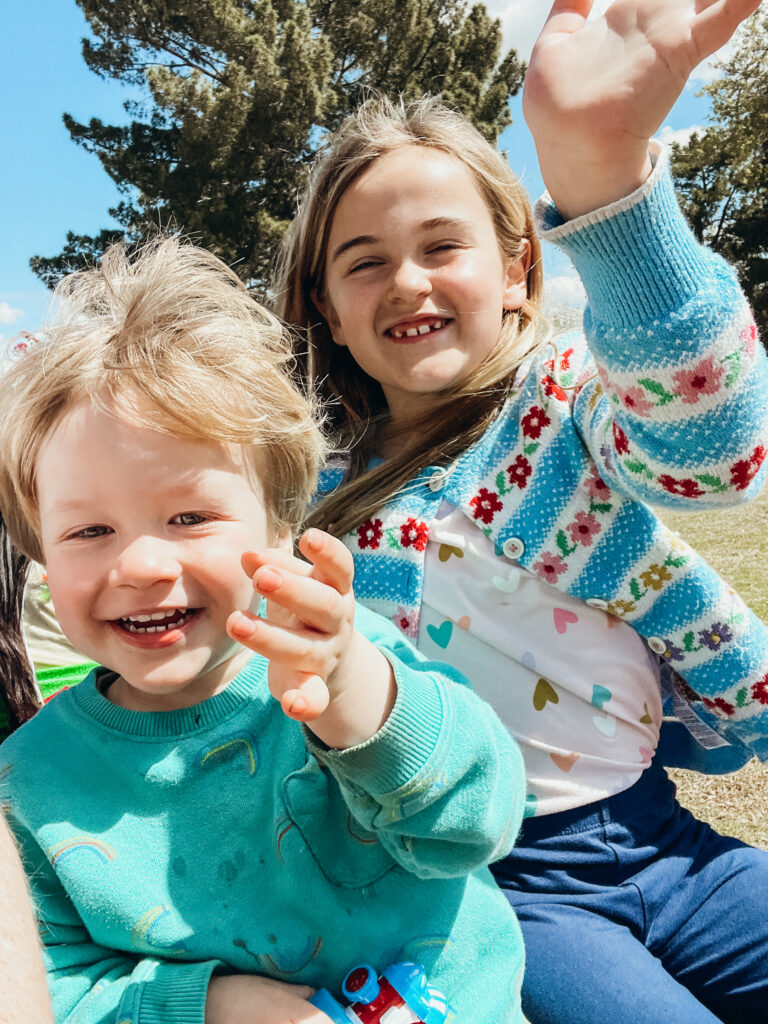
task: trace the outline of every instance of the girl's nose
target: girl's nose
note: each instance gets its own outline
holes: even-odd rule
[[[109,583],[113,586],[125,586],[141,588],[147,588],[160,581],[174,580],[180,574],[180,567],[173,545],[156,537],[142,536],[134,539],[120,551],[109,573]]]
[[[394,268],[390,281],[389,298],[394,301],[409,301],[416,297],[429,294],[432,289],[431,279],[427,270],[416,261],[404,260]]]

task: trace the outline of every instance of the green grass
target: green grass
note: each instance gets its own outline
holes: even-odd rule
[[[728,582],[732,584],[760,618],[768,621],[768,487],[758,498],[743,508],[717,512],[683,513],[661,512],[666,524],[677,532],[715,567]],[[709,822],[720,831],[768,850],[768,766],[752,761],[739,771],[727,776],[709,777],[686,771],[669,771],[677,785],[679,800],[700,818]]]

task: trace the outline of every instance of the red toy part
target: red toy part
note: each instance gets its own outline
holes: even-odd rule
[[[357,1020],[362,1024],[419,1024],[419,1018],[414,1015],[402,997],[386,979],[382,977],[379,981],[380,989],[378,996],[370,1004],[354,1003],[347,1009],[355,1015],[350,1019]],[[349,991],[353,991],[357,980],[356,971],[346,980],[346,986]],[[365,969],[359,970],[361,975],[360,988],[365,981],[366,977]]]

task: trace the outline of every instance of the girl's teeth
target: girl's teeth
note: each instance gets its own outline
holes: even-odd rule
[[[412,337],[416,336],[422,332],[417,328],[411,328],[406,331],[404,335]],[[426,329],[429,330],[429,328]]]

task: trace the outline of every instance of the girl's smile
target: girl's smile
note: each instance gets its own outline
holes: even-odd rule
[[[330,326],[335,343],[346,347],[362,369],[381,384],[393,419],[427,409],[435,394],[466,379],[488,356],[498,341],[504,310],[519,309],[526,296],[527,259],[508,260],[502,255],[490,211],[471,170],[460,160],[439,149],[416,145],[405,145],[379,158],[347,188],[338,204],[330,230],[325,285],[317,303]]]

